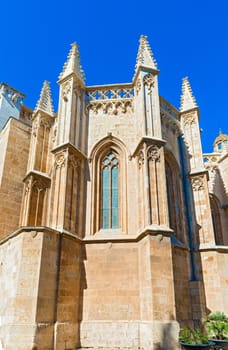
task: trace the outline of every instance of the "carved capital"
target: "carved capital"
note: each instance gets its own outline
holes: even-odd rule
[[[138,168],[141,169],[144,163],[145,159],[143,150],[141,150],[138,155]]]
[[[69,154],[68,163],[68,167],[71,168],[75,169],[79,167],[81,162],[82,161],[75,156],[76,155],[71,154],[70,156]]]
[[[65,154],[65,152],[60,152],[56,154],[55,159],[55,165],[56,169],[59,168],[61,168],[65,166],[66,159]]]
[[[195,116],[191,115],[187,115],[184,120],[184,126],[190,126],[196,123]]]
[[[71,83],[68,81],[64,83],[62,87],[62,97],[65,102],[67,102],[69,98],[69,96],[71,89]]]
[[[32,178],[28,178],[25,183],[25,192],[26,194],[30,192],[32,187]]]
[[[160,161],[160,150],[158,146],[156,145],[151,145],[153,146],[149,146],[147,150],[147,158],[148,162],[149,160],[156,161]]]
[[[33,189],[39,192],[42,191],[46,190],[47,186],[47,184],[43,181],[41,179],[39,180],[37,179],[33,181],[32,186]]]
[[[192,187],[193,191],[197,191],[205,189],[204,188],[204,176],[202,175],[198,175],[191,179]]]
[[[50,129],[52,125],[51,121],[46,119],[47,118],[41,118],[40,121],[40,126],[47,128],[49,128]]]

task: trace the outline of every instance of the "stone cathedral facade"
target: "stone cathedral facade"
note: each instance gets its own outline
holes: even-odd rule
[[[159,95],[158,82],[158,70],[146,37],[141,35],[133,80],[129,83],[86,87],[77,45],[73,44],[59,79],[59,105],[57,114],[53,110],[49,83],[45,81],[34,112],[22,105],[19,119],[10,118],[0,134],[0,350],[62,350],[89,349],[176,350],[179,327],[187,324],[198,323],[208,312],[219,310],[228,313],[228,135],[221,133],[215,140],[213,153],[202,155],[199,122],[199,110],[187,78],[183,79],[180,111]]]

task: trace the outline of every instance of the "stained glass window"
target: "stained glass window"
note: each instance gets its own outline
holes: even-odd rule
[[[114,228],[118,228],[119,226],[119,188],[118,190],[119,184],[119,164],[118,159],[114,153],[110,151],[104,158],[102,162],[102,171],[101,175],[102,179],[102,207],[101,205],[102,211],[101,215],[102,221],[102,225],[101,225],[103,229]]]

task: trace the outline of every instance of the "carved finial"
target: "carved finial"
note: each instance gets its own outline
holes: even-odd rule
[[[67,58],[67,60],[64,65],[63,68],[62,72],[59,77],[59,81],[60,80],[72,73],[75,73],[78,77],[84,84],[85,80],[85,77],[84,72],[81,65],[80,64],[80,56],[78,48],[78,46],[76,43],[72,43],[71,46],[72,46]]]
[[[194,96],[193,95],[191,87],[189,82],[188,77],[184,77],[182,83],[182,88],[181,103],[180,110],[181,112],[189,110],[197,107],[197,104]]]
[[[44,81],[42,89],[40,95],[40,97],[36,105],[34,112],[38,111],[36,110],[41,110],[51,115],[55,115],[54,114],[53,104],[51,96],[50,84],[48,81]]]
[[[139,66],[143,66],[149,68],[157,69],[157,65],[156,61],[153,56],[153,54],[146,36],[145,35],[141,35],[139,42],[139,47],[138,51],[136,65],[135,70],[136,72]]]

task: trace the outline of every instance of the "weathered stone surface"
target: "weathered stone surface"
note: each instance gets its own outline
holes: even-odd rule
[[[36,110],[25,117],[25,106],[19,120],[10,119],[0,135],[0,350],[73,350],[77,349],[110,350],[176,350],[179,327],[196,324],[210,311],[220,310],[228,313],[228,246],[227,185],[228,163],[227,149],[228,136],[224,134],[215,139],[214,152],[203,156],[201,146],[198,109],[188,80],[183,80],[181,112],[159,95],[156,63],[146,37],[141,36],[134,79],[131,83],[101,86],[86,86],[77,45],[73,44],[60,77],[59,109],[57,114],[53,113],[49,84],[45,82]]]

